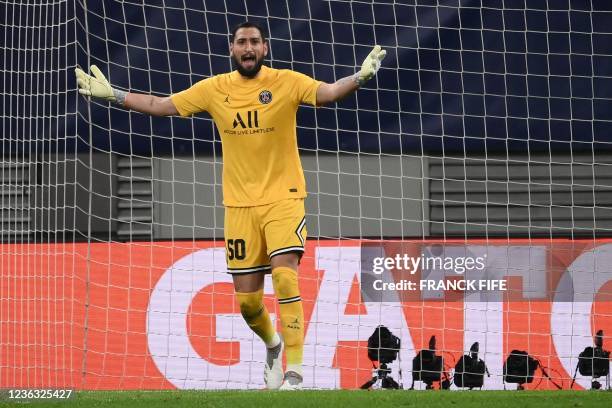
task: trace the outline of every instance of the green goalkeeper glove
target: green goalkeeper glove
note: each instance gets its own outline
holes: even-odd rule
[[[104,75],[96,65],[91,65],[90,69],[94,76],[89,75],[79,68],[74,69],[80,94],[103,99],[111,102],[115,102],[121,105],[125,103],[126,92],[112,88],[110,84]]]
[[[381,49],[380,45],[376,45],[363,62],[358,76],[357,81],[360,86],[371,79],[375,75],[379,69],[382,61],[386,55],[386,51]]]

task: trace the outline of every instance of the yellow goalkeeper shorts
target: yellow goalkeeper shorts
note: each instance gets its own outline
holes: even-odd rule
[[[226,255],[229,274],[243,274],[263,271],[270,272],[270,258],[276,255],[291,252],[303,253],[307,234],[305,223],[304,199],[286,199],[271,204],[251,207],[225,207],[225,233]]]

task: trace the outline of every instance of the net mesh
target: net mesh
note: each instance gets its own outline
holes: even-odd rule
[[[386,324],[402,341],[401,359],[392,364],[396,378],[401,365],[405,384],[411,382],[412,358],[435,334],[448,371],[475,340],[492,373],[485,388],[502,388],[503,360],[512,349],[527,349],[551,369],[549,375],[567,387],[581,347],[589,346],[596,327],[612,330],[606,287],[607,238],[612,227],[609,135],[612,67],[611,14],[607,2],[567,1],[317,1],[87,1],[1,2],[3,47],[2,87],[2,271],[0,289],[0,387],[154,388],[261,388],[262,348],[242,321],[224,268],[220,141],[212,120],[204,114],[190,119],[151,117],[78,96],[72,69],[97,64],[116,88],[164,96],[184,89],[205,77],[231,71],[227,33],[246,18],[260,23],[270,35],[269,66],[296,70],[328,83],[354,73],[375,43],[388,51],[378,76],[339,104],[322,108],[301,107],[298,113],[298,141],[308,187],[307,222],[310,238],[300,274],[307,321],[304,382],[310,387],[357,387],[371,376],[365,342],[378,324]],[[525,300],[521,302],[480,301],[444,302],[430,299],[401,303],[364,302],[360,293],[361,245],[367,241],[409,240],[419,253],[434,253],[441,245],[460,244],[475,255],[488,254],[487,268],[526,279],[563,272],[573,264],[592,271],[589,293],[598,299],[591,309],[581,304]],[[270,281],[266,281],[266,303],[275,317],[276,307]],[[552,388],[550,381],[537,379],[531,387]],[[590,379],[578,379],[579,386],[588,387]]]

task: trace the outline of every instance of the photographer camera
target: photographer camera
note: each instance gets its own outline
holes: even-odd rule
[[[578,362],[570,388],[570,390],[573,386],[576,378],[576,372],[579,371],[582,376],[591,377],[591,389],[596,390],[601,388],[601,382],[593,380],[596,378],[602,377],[606,377],[607,388],[610,389],[610,379],[609,381],[610,364],[609,360],[610,356],[610,351],[603,349],[603,339],[604,337],[603,330],[598,330],[594,338],[594,347],[588,346],[579,354]]]
[[[510,352],[503,367],[503,374],[504,390],[506,383],[517,383],[517,390],[525,390],[524,384],[533,382],[536,368],[539,368],[543,377],[547,378],[557,389],[562,389],[562,386],[560,385],[551,378],[546,369],[538,359],[530,355],[525,351],[515,349]],[[537,386],[541,383],[541,379]]]
[[[484,381],[484,377],[485,371],[489,378],[490,374],[484,361],[478,358],[479,347],[479,343],[475,341],[470,348],[470,353],[463,356],[456,364],[453,378],[454,384],[458,387],[462,387],[470,389],[477,388],[482,388]]]
[[[429,390],[434,389],[433,384],[435,382],[440,382],[440,389],[446,390],[450,388],[450,381],[448,375],[444,369],[444,358],[435,354],[436,348],[436,340],[435,335],[432,335],[429,341],[429,348],[420,350],[413,360],[412,368],[413,370],[413,381],[410,389],[414,389],[414,381],[423,381],[426,385],[426,389]],[[444,374],[445,379],[442,381],[442,374]]]
[[[390,331],[387,327],[380,325],[374,331],[368,340],[368,357],[372,362],[374,369],[374,376],[359,388],[364,389],[379,388],[386,389],[398,389],[403,388],[391,376],[391,370],[388,365],[397,359],[401,346],[401,340]],[[376,361],[381,365],[377,368],[374,363]],[[400,370],[400,382],[401,380],[401,368]]]

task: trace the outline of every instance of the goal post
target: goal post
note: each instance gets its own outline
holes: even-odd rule
[[[540,361],[552,380],[537,371],[529,389],[568,388],[582,349],[593,345],[593,335],[602,328],[605,348],[612,329],[610,298],[612,210],[611,152],[612,72],[612,8],[604,2],[538,1],[305,1],[54,0],[0,3],[2,58],[2,246],[0,282],[0,388],[158,389],[175,388],[216,389],[263,388],[264,348],[242,320],[225,263],[221,183],[222,155],[220,138],[210,116],[157,118],[78,95],[73,69],[96,64],[116,88],[168,96],[210,76],[230,71],[229,31],[244,20],[260,23],[267,31],[270,51],[265,63],[274,68],[295,70],[329,83],[356,72],[372,46],[379,43],[388,53],[377,76],[343,101],[327,107],[299,107],[297,139],[309,194],[306,200],[308,239],[299,277],[306,318],[304,382],[307,388],[357,388],[373,376],[366,342],[377,326],[385,325],[402,341],[398,357],[390,364],[393,378],[408,388],[416,374],[412,359],[436,337],[436,353],[444,358],[443,369],[451,379],[456,363],[476,341],[492,376],[485,378],[484,389],[504,389],[504,363],[513,350],[525,350]],[[398,283],[401,277],[416,284],[460,280],[507,282],[508,288],[445,290],[432,286],[381,293],[372,290],[375,281]],[[265,301],[274,319],[278,310],[270,281],[265,279]],[[591,388],[591,378],[579,375],[574,388]]]

